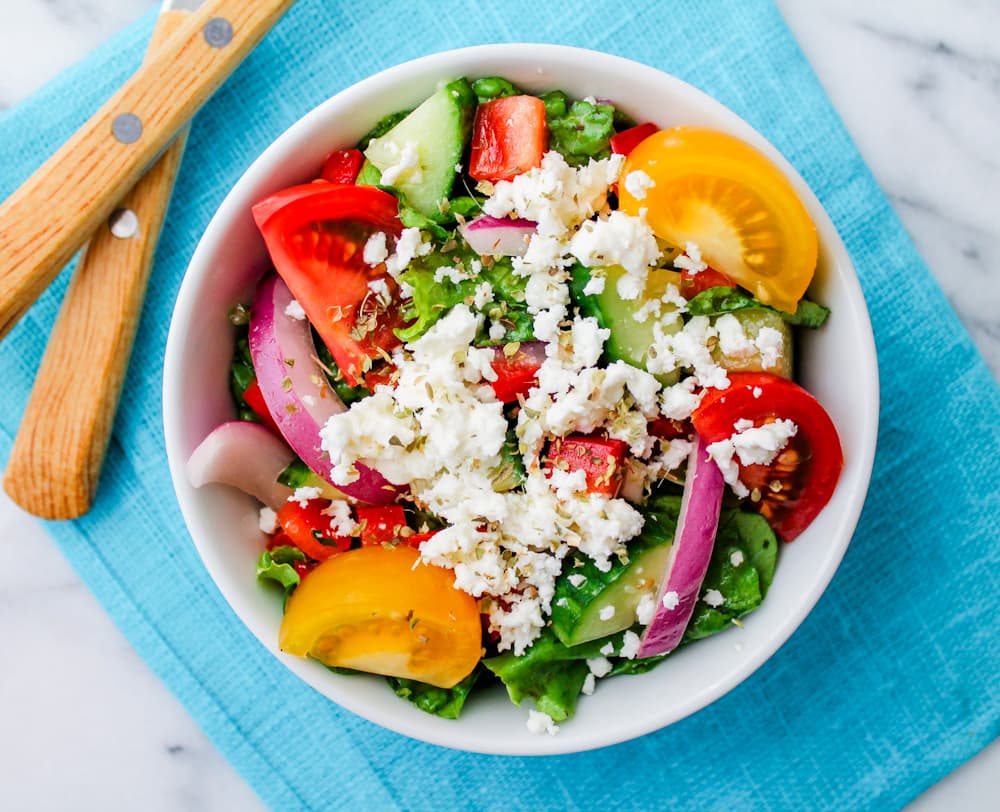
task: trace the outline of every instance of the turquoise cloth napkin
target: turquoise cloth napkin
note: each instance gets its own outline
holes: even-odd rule
[[[163,236],[96,507],[83,520],[49,527],[65,553],[130,641],[261,796],[275,809],[786,809],[898,808],[991,741],[1000,731],[1000,634],[998,589],[1000,506],[1000,398],[995,384],[850,140],[778,13],[768,0],[590,2],[568,12],[565,5],[513,0],[501,4],[374,1],[347,4],[301,0],[197,117]],[[506,758],[464,754],[414,742],[352,716],[299,682],[259,645],[234,616],[199,563],[172,495],[161,437],[160,392],[163,351],[175,293],[199,235],[226,192],[256,155],[292,122],[327,96],[379,69],[433,51],[483,42],[519,40],[574,44],[621,54],[676,74],[720,99],[769,137],[802,173],[832,215],[856,263],[874,321],[883,380],[880,446],[867,507],[843,565],[816,609],[787,644],[751,678],[707,709],[663,731],[602,751],[552,758]],[[152,24],[148,17],[0,120],[0,196],[6,196],[110,94],[139,63]],[[0,346],[0,452],[6,457],[67,278],[65,273]]]

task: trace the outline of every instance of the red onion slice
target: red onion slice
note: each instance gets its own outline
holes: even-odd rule
[[[326,481],[330,482],[330,464],[328,456],[321,448],[320,430],[330,417],[347,409],[327,380],[318,361],[309,321],[288,316],[286,311],[294,297],[278,275],[270,274],[259,283],[252,306],[249,337],[250,351],[261,392],[270,412],[286,441],[306,465]],[[379,505],[392,503],[400,491],[376,471],[358,463],[359,479],[351,484],[336,486],[338,490],[363,502]]]
[[[642,637],[638,657],[650,657],[672,651],[680,642],[692,615],[711,559],[719,520],[724,481],[719,468],[707,453],[707,445],[699,435],[689,458],[676,533],[661,582],[654,616]]]
[[[527,249],[528,241],[535,232],[537,224],[531,220],[498,218],[487,215],[483,215],[460,226],[460,230],[470,247],[480,255],[523,256]]]
[[[186,468],[188,479],[192,486],[199,487],[209,483],[223,483],[237,488],[276,510],[284,504],[292,493],[291,489],[277,481],[277,477],[295,458],[294,452],[269,429],[258,423],[246,421],[229,421],[215,428],[198,446],[190,456]]]

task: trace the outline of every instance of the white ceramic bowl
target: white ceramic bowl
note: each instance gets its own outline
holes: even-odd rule
[[[418,739],[465,750],[506,754],[547,754],[578,751],[613,744],[664,727],[706,706],[741,682],[774,653],[805,618],[827,586],[848,545],[864,501],[875,449],[878,408],[877,364],[869,317],[850,259],[828,216],[798,174],[760,134],[721,104],[682,81],[641,64],[605,54],[553,45],[511,44],[473,47],[429,56],[384,71],[349,88],[320,105],[279,137],[252,165],[221,204],[195,252],[178,298],[167,345],[164,379],[165,436],[174,487],[194,543],[216,584],[242,621],[279,660],[317,690],[345,708],[383,726]],[[255,282],[268,265],[264,245],[251,219],[250,204],[281,188],[313,178],[329,150],[352,145],[383,115],[419,104],[443,77],[500,75],[531,91],[561,88],[572,96],[609,98],[637,120],[652,120],[664,127],[682,124],[706,125],[729,132],[759,147],[782,167],[798,190],[820,231],[820,264],[810,294],[833,309],[833,316],[820,331],[806,335],[799,348],[802,383],[826,406],[839,430],[847,463],[832,501],[799,540],[782,547],[774,583],[762,607],[745,618],[745,629],[734,628],[685,648],[650,673],[601,681],[594,696],[582,697],[576,714],[554,737],[532,735],[526,728],[527,709],[513,707],[501,688],[471,701],[458,722],[436,718],[395,697],[382,678],[340,676],[313,662],[281,654],[276,647],[281,611],[274,594],[255,583],[254,561],[265,540],[257,528],[258,509],[252,499],[224,486],[190,487],[183,466],[195,446],[219,423],[234,416],[226,377],[232,349],[232,333],[225,314],[234,303],[248,301]]]

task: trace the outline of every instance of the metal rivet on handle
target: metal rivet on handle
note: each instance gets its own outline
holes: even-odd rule
[[[233,37],[233,29],[230,23],[226,19],[219,17],[208,20],[203,29],[203,34],[206,41],[210,46],[217,48],[221,48],[229,44]]]
[[[121,208],[114,211],[107,221],[112,235],[117,238],[124,239],[135,236],[139,230],[139,223],[137,215],[130,209],[126,208]]]
[[[129,113],[122,113],[115,117],[111,127],[113,136],[121,143],[126,144],[130,144],[138,141],[141,136],[143,129],[142,122],[136,115]]]

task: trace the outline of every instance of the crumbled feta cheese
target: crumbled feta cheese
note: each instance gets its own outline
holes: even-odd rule
[[[641,639],[634,631],[628,630],[623,637],[623,644],[620,652],[620,656],[627,659],[633,659],[637,656],[641,643]]]
[[[739,550],[734,550],[731,554],[729,559],[732,566],[737,567],[741,565],[744,561],[744,554]]]
[[[528,712],[527,728],[532,734],[539,735],[547,734],[553,736],[558,732],[559,728],[548,714],[533,709]]]
[[[583,289],[583,295],[593,295],[595,296],[603,293],[606,285],[606,279],[604,276],[597,273],[592,273],[590,278],[585,285]]]
[[[277,528],[277,515],[275,511],[269,507],[263,505],[259,512],[259,529],[266,534],[273,534]]]
[[[585,576],[581,574],[577,573],[573,573],[566,577],[568,581],[574,588],[579,588],[587,580]]]
[[[693,376],[688,376],[672,386],[663,389],[661,400],[661,416],[676,420],[687,420],[699,404],[702,396],[702,392],[694,393],[697,385],[697,379]]]
[[[605,621],[610,620],[615,614],[615,607],[611,605],[606,605],[599,610],[599,616],[600,620]]]
[[[732,436],[709,445],[706,450],[720,469],[726,482],[737,496],[743,497],[749,496],[749,491],[739,479],[739,466],[736,459],[743,465],[751,465],[756,464],[769,465],[782,450],[787,446],[788,440],[796,434],[798,429],[794,422],[784,419],[780,419],[755,428],[750,421],[739,420],[734,426],[736,430]]]
[[[602,657],[590,659],[585,660],[591,674],[598,678],[604,677],[611,671],[613,667],[611,663],[607,658],[602,656]]]
[[[784,353],[784,339],[782,333],[776,329],[768,326],[762,326],[755,337],[754,342],[760,353],[762,368],[771,369],[777,366],[779,357]]]
[[[300,507],[305,508],[308,502],[321,496],[322,492],[319,487],[311,486],[304,486],[296,489],[291,496],[289,496],[287,501],[298,503]]]
[[[413,184],[422,183],[423,177],[419,161],[418,144],[412,141],[407,141],[401,150],[392,141],[386,144],[390,151],[398,153],[398,161],[382,170],[380,183],[384,185],[396,185],[400,180]]]
[[[596,678],[593,673],[588,673],[581,688],[581,693],[585,695],[591,695],[594,693],[596,686]]]
[[[368,289],[374,294],[376,298],[381,304],[386,305],[391,303],[392,297],[386,279],[380,278],[368,281]]]
[[[511,179],[497,182],[490,197],[484,202],[483,209],[486,214],[501,218],[510,215],[532,220],[538,223],[538,234],[544,236],[559,236],[605,207],[609,185],[617,181],[624,163],[624,156],[617,155],[598,161],[591,160],[587,165],[577,168],[570,167],[558,152],[549,151],[543,157],[540,167],[535,167]]]
[[[660,258],[660,251],[654,234],[642,216],[631,216],[617,210],[612,212],[605,218],[585,221],[570,239],[569,246],[571,254],[587,267],[621,266],[626,272],[618,281],[618,293],[622,298],[630,300],[638,298],[642,293],[650,267]]]
[[[699,273],[708,268],[708,265],[703,261],[699,247],[693,242],[687,242],[685,248],[685,252],[674,259],[673,263],[675,267],[693,273]]]
[[[494,301],[494,291],[489,282],[485,281],[476,286],[474,293],[473,303],[476,308],[481,310],[489,303]]]
[[[388,273],[396,280],[415,258],[426,255],[433,250],[433,243],[426,241],[418,228],[404,228],[396,242],[395,252],[384,260]]]
[[[350,536],[356,532],[359,527],[353,518],[350,506],[345,500],[334,500],[328,507],[323,510],[324,515],[330,517],[330,529],[334,536],[342,537]]]
[[[647,626],[651,623],[656,611],[656,600],[654,595],[650,593],[646,593],[641,598],[636,609],[637,621],[640,625]]]
[[[668,610],[673,610],[679,605],[679,594],[675,591],[667,591],[662,598],[662,605]]]
[[[507,329],[500,320],[495,321],[491,321],[488,332],[489,338],[493,341],[499,341],[503,339],[506,334]]]
[[[634,170],[625,176],[624,183],[625,188],[630,195],[638,200],[644,200],[647,195],[647,191],[655,187],[655,181],[645,172],[641,170]]]
[[[368,239],[365,244],[363,251],[363,261],[371,267],[375,267],[385,261],[389,255],[387,248],[386,235],[384,232],[374,232]]]
[[[300,303],[296,299],[292,299],[285,308],[284,313],[287,316],[295,320],[302,321],[306,320],[306,314]]]
[[[606,657],[613,656],[615,652],[613,642],[609,641],[601,647],[598,652]]]
[[[724,604],[725,600],[720,591],[716,589],[707,590],[702,599],[705,603],[711,607],[716,608]]]
[[[752,394],[755,399],[759,399],[763,393],[761,387],[755,386],[752,390]]]
[[[731,313],[727,313],[718,317],[715,322],[715,328],[718,334],[719,348],[726,356],[737,358],[744,358],[754,355],[756,351],[755,345],[747,336],[743,328],[742,322]]]

